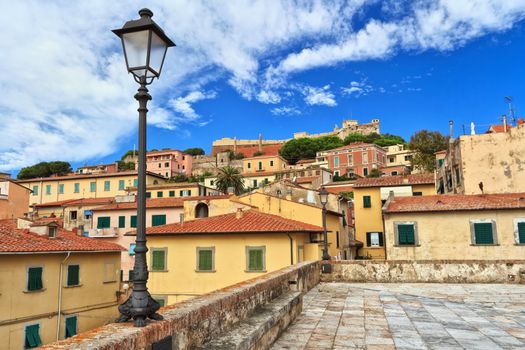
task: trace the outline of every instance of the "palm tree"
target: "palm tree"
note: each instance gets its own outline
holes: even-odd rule
[[[227,193],[229,188],[233,188],[234,193],[237,195],[241,194],[244,190],[244,185],[242,176],[237,169],[231,166],[226,166],[217,170],[218,172],[216,180],[216,187],[220,192]]]

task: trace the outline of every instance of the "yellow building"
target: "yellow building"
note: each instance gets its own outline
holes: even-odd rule
[[[24,219],[0,220],[0,299],[0,337],[2,341],[1,349],[25,349],[52,342],[104,325],[118,316],[117,299],[119,288],[120,254],[122,248],[115,244],[96,241],[62,229],[52,220],[33,222]]]
[[[86,198],[111,197],[127,194],[127,188],[137,186],[137,171],[122,171],[124,172],[93,174],[74,174],[63,176],[22,180],[16,182],[23,185],[34,191],[30,196],[28,206],[35,204],[41,204],[66,200]],[[147,173],[146,180],[146,184],[150,185],[163,183],[167,180],[159,175],[152,173]]]
[[[173,183],[165,183],[148,185],[146,191],[146,197],[149,198],[183,197],[217,195],[218,194],[217,190],[207,187],[198,183],[182,182],[175,182]],[[128,189],[128,194],[137,194],[137,187],[132,187]]]
[[[392,191],[397,196],[423,196],[435,194],[434,179],[434,174],[414,174],[403,176],[391,176],[376,178],[370,178],[360,179],[355,182],[353,186],[354,196],[354,207],[355,231],[356,239],[364,243],[364,246],[358,252],[360,256],[375,259],[385,259],[384,228],[382,207]]]
[[[279,216],[261,213],[255,210],[244,211],[240,209],[235,213],[222,215],[149,228],[147,230],[149,252],[147,258],[150,271],[148,285],[149,290],[153,297],[163,305],[170,304],[199,295],[274,271],[301,261],[317,259],[317,244],[310,243],[310,235],[322,233],[321,227],[283,218]]]
[[[480,260],[497,260],[501,259],[520,260],[525,259],[525,193],[514,193],[510,194],[464,195],[438,195],[418,197],[390,197],[384,207],[387,256],[389,260],[461,260],[465,259]]]
[[[278,215],[284,218],[295,220],[309,224],[322,227],[322,208],[316,203],[309,203],[307,199],[301,202],[292,200],[292,197],[287,198],[285,193],[281,196],[274,195],[258,190],[238,197],[239,201],[256,207],[263,213]],[[334,257],[338,256],[344,259],[349,256],[349,250],[348,243],[349,239],[348,226],[342,211],[336,211],[332,208],[328,207],[327,214],[327,224],[329,251],[330,256]],[[317,242],[317,258],[321,257],[323,242],[322,235],[312,236],[312,242]]]
[[[246,188],[256,188],[265,184],[272,183],[275,179],[277,174],[286,169],[287,165],[288,165],[285,159],[277,155],[261,155],[263,156],[252,157],[243,159],[243,170],[244,184]]]

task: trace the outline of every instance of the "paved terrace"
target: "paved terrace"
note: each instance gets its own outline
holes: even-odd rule
[[[525,285],[507,284],[476,284],[396,283],[390,284],[368,283],[321,283],[304,295],[303,304],[303,311],[273,345],[271,350],[334,349],[382,349],[474,349],[478,350],[525,349]]]

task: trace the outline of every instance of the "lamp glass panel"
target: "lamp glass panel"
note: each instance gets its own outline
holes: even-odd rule
[[[132,71],[139,76],[144,76],[145,72],[145,69],[136,70],[135,67],[142,67],[146,66],[147,60],[148,44],[149,34],[149,30],[142,31],[123,34],[122,38],[123,40],[128,65],[128,69]]]
[[[152,32],[151,46],[150,57],[149,67],[150,67],[158,73],[160,73],[163,63],[164,56],[167,49],[166,43],[159,37],[156,33]]]

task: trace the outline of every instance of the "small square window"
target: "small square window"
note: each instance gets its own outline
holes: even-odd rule
[[[163,196],[163,191],[157,191],[157,198],[162,198]]]
[[[478,221],[480,222],[471,222],[471,226],[473,229],[473,244],[482,245],[486,244],[490,245],[495,243],[494,226],[494,222],[489,221],[485,222]]]
[[[367,245],[369,247],[382,247],[383,245],[383,233],[381,232],[368,232],[366,233]]]
[[[169,197],[175,197],[175,191],[169,191]]]
[[[416,231],[414,223],[395,223],[395,229],[397,237],[397,244],[401,246],[406,245],[416,245]]]
[[[214,271],[214,247],[198,247],[197,250],[197,271],[206,272],[210,272]]]
[[[265,247],[263,246],[261,247],[246,247],[246,268],[247,272],[260,272],[265,271]]]

